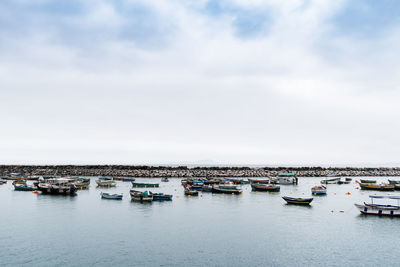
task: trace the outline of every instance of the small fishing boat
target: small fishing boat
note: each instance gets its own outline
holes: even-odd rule
[[[400,180],[394,180],[388,179],[389,184],[395,184],[393,185],[400,184]]]
[[[262,184],[269,184],[270,182],[270,180],[268,179],[254,179],[248,178],[248,180],[250,183],[251,184],[257,183]]]
[[[326,195],[327,193],[327,189],[326,187],[321,185],[322,186],[315,186],[311,188],[311,191],[313,195]]]
[[[356,202],[355,205],[359,210],[362,214],[369,215],[388,216],[395,217],[399,217],[400,215],[400,207],[399,203],[400,199],[400,196],[369,196],[371,199],[371,203],[357,204]],[[397,205],[388,205],[374,204],[373,201],[375,199],[388,199],[397,200]]]
[[[169,179],[166,177],[165,177],[161,179],[161,182],[169,182]]]
[[[352,178],[348,178],[350,177],[346,178],[345,177],[345,181],[351,182],[352,180]]]
[[[298,179],[296,173],[288,172],[280,172],[277,177],[273,178],[271,181],[271,183],[285,185],[293,184],[297,184],[298,183]]]
[[[152,202],[153,200],[153,196],[152,192],[148,191],[141,192],[143,191],[130,190],[131,200],[135,201],[146,202]]]
[[[304,205],[308,205],[312,202],[313,198],[295,198],[284,196],[285,197],[281,197],[289,204]]]
[[[50,183],[46,182],[48,183],[38,183],[37,188],[38,186],[38,190],[44,194],[63,195],[75,195],[77,190],[77,189],[75,185],[61,182]]]
[[[319,183],[324,184],[338,184],[341,178],[339,177],[335,178],[333,178],[321,180],[321,182]]]
[[[198,196],[199,192],[195,190],[185,188],[184,193],[186,195],[194,196]]]
[[[8,183],[7,182],[7,180],[0,179],[0,185]]]
[[[104,199],[122,200],[123,196],[123,194],[113,194],[105,193],[101,192],[101,197]]]
[[[23,176],[18,173],[11,173],[9,177],[8,175],[6,178],[8,180],[23,180],[24,178],[24,176]]]
[[[79,179],[75,182],[72,183],[77,187],[77,189],[81,190],[85,189],[89,189],[90,183],[90,178],[81,178]]]
[[[173,195],[166,194],[162,193],[153,193],[153,201],[159,201],[168,200],[166,201],[172,200],[173,196]]]
[[[343,180],[345,181],[339,180],[337,184],[341,185],[342,184],[350,184],[350,181]]]
[[[242,190],[238,188],[234,185],[214,185],[212,189],[212,192],[215,193],[233,194],[241,194],[242,192]]]
[[[14,184],[13,184],[15,192],[16,191],[33,191],[39,189],[33,185],[28,185],[25,183],[16,183]]]
[[[132,177],[123,177],[121,180],[124,182],[134,182],[136,179]]]
[[[360,179],[360,183],[364,183],[364,184],[368,183],[371,184],[375,184],[376,182],[376,180],[370,180],[364,179]]]
[[[361,189],[366,190],[370,190],[387,191],[394,191],[395,189],[395,185],[383,184],[379,184],[365,183],[361,183],[359,184],[361,188]]]
[[[106,179],[107,180],[99,179],[97,180],[96,181],[96,182],[99,188],[100,187],[115,187],[117,183],[115,181]]]
[[[257,191],[277,192],[281,191],[280,190],[280,186],[272,184],[251,184],[252,190]]]
[[[153,187],[159,187],[159,184],[157,183],[142,183],[132,182],[132,186],[135,187],[140,187],[144,188]]]

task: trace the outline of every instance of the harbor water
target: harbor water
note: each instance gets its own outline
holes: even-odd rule
[[[369,202],[368,195],[400,195],[396,192],[360,191],[356,183],[340,185],[328,185],[328,196],[315,196],[311,206],[287,205],[281,196],[311,197],[311,187],[320,184],[321,178],[299,178],[299,185],[281,185],[281,193],[252,192],[250,185],[242,185],[243,191],[242,195],[215,194],[204,192],[197,196],[185,197],[180,179],[172,179],[166,183],[160,183],[160,188],[148,189],[152,191],[173,194],[173,201],[146,203],[131,202],[129,191],[132,187],[131,183],[118,181],[117,188],[97,188],[93,177],[90,190],[80,190],[76,197],[34,194],[30,192],[14,191],[11,181],[0,186],[1,219],[0,224],[0,266],[237,266],[375,266],[380,265],[393,266],[398,264],[396,253],[400,239],[397,232],[400,219],[360,215],[353,203]],[[124,193],[123,201],[101,199],[100,192]],[[159,182],[160,179],[143,179],[136,182]],[[381,177],[378,181],[387,181],[387,178]]]

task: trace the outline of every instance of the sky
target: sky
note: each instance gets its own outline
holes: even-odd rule
[[[285,0],[68,0],[1,0],[0,5],[0,164],[253,164],[334,165],[347,164],[400,165],[400,144],[398,115],[400,111],[400,2],[392,0]]]

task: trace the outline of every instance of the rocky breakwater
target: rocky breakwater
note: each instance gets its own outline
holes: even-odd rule
[[[275,176],[281,172],[296,172],[299,177],[324,177],[332,175],[341,176],[400,176],[400,168],[333,168],[311,167],[261,167],[257,168],[249,167],[194,167],[180,166],[176,167],[162,166],[104,165],[51,165],[45,166],[23,165],[0,165],[0,176],[6,176],[12,173],[19,173],[25,176],[34,175],[56,175],[65,176],[69,175],[76,176],[97,176],[101,175],[108,176],[122,176],[145,177],[240,177],[262,177]]]

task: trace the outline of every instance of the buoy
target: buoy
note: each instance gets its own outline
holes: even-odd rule
[[[201,198],[203,195],[200,195]]]
[[[234,195],[234,193],[231,194]]]
[[[336,195],[336,192],[333,194]]]
[[[31,193],[37,194],[38,192],[39,191],[35,190]]]
[[[357,189],[359,189],[359,187],[354,188]]]
[[[292,194],[292,192],[289,193]]]
[[[304,195],[304,192],[301,194]]]
[[[346,195],[350,195],[351,193],[350,192],[346,192]]]

